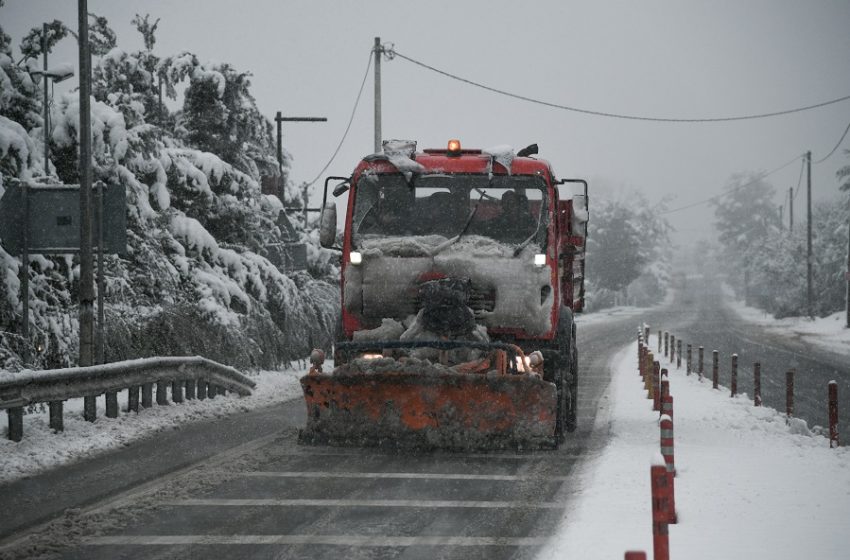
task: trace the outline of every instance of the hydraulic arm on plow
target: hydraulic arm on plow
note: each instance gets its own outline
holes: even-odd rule
[[[523,448],[556,446],[576,425],[578,375],[573,312],[582,310],[588,186],[583,180],[556,180],[548,162],[533,157],[536,145],[516,154],[508,148],[463,151],[457,141],[450,141],[448,150],[415,151],[414,142],[384,142],[384,153],[368,156],[334,190],[334,196],[349,192],[342,242],[341,277],[342,309],[334,350],[335,368],[323,372],[323,353],[315,351],[311,371],[301,379],[308,415],[301,442],[462,449]],[[332,248],[336,235],[336,206],[324,199],[321,223],[321,245]],[[572,195],[564,185],[581,184],[584,192]]]

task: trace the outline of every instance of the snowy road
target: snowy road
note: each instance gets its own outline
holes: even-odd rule
[[[126,460],[122,465],[100,465],[100,477],[81,475],[63,485],[58,471],[52,486],[55,492],[70,491],[63,508],[84,496],[87,486],[112,496],[39,531],[37,549],[58,549],[64,558],[337,558],[341,557],[386,558],[531,558],[555,531],[573,492],[571,478],[580,461],[604,447],[607,430],[593,430],[597,411],[607,414],[605,392],[610,380],[609,361],[614,351],[633,339],[635,318],[629,317],[579,327],[581,356],[580,427],[560,450],[526,453],[460,454],[456,453],[400,454],[369,450],[298,446],[294,429],[305,421],[302,401],[291,401],[274,411],[256,412],[253,421],[266,424],[275,414],[279,419],[278,430],[271,434],[255,429],[229,428],[230,446],[243,445],[228,451],[208,439],[169,438],[156,450],[171,463],[168,475],[142,460],[131,449],[115,452],[111,461]],[[199,458],[196,451],[182,461],[178,459],[188,449],[210,447],[209,458],[192,467],[175,470]],[[51,509],[44,501],[19,499],[20,509]],[[136,481],[122,485],[114,480],[122,477]],[[114,481],[98,484],[96,479],[105,477]],[[74,549],[61,542],[79,544]]]
[[[294,433],[304,422],[303,404],[298,398],[283,405],[189,426],[156,440],[150,440],[16,484],[7,496],[17,516],[3,524],[14,533],[73,506],[80,507],[29,536],[29,551],[54,551],[64,558],[458,558],[532,558],[558,529],[564,514],[577,499],[579,467],[600,454],[608,439],[610,360],[619,349],[633,341],[636,325],[642,320],[725,353],[738,352],[741,357],[740,388],[750,392],[749,361],[762,359],[765,400],[781,409],[784,402],[772,379],[784,380],[784,367],[797,359],[800,415],[812,415],[813,423],[822,423],[825,380],[838,376],[844,401],[850,392],[836,359],[820,351],[791,345],[757,327],[741,325],[731,311],[723,307],[720,293],[692,281],[671,305],[636,315],[591,316],[579,324],[580,371],[580,428],[560,450],[529,453],[460,454],[456,453],[398,454],[373,450],[298,446]],[[722,360],[721,382],[728,383],[728,364]],[[819,374],[811,390],[804,387]]]
[[[846,426],[850,424],[850,359],[805,342],[801,339],[775,334],[757,325],[746,323],[726,303],[721,291],[719,280],[695,278],[689,279],[669,308],[651,323],[650,347],[657,350],[657,329],[663,329],[682,338],[683,344],[693,343],[694,368],[696,365],[698,344],[705,346],[705,371],[710,380],[711,372],[712,350],[719,350],[719,382],[728,389],[730,385],[731,354],[738,353],[738,391],[753,396],[753,361],[761,362],[763,403],[784,412],[786,373],[790,368],[795,368],[795,416],[806,420],[809,426],[827,426],[827,384],[831,379],[839,383],[840,424]]]

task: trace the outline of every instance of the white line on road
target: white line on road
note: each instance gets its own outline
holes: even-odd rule
[[[328,545],[358,547],[400,547],[423,546],[542,546],[548,538],[538,537],[511,538],[505,537],[466,537],[448,536],[418,537],[335,535],[180,535],[166,536],[152,535],[126,536],[125,535],[92,537],[86,541],[87,545],[101,546],[108,545],[118,546],[207,545]]]
[[[186,499],[166,502],[170,505],[179,506],[214,506],[237,507],[266,506],[308,506],[331,507],[397,507],[420,508],[503,508],[526,509],[563,509],[564,504],[552,502],[510,501],[466,501],[444,500],[356,500],[334,499],[223,499],[209,498],[207,499]]]
[[[552,481],[564,481],[569,480],[569,476],[547,476],[530,474],[524,475],[476,474],[413,473],[409,472],[340,472],[318,471],[253,471],[247,472],[229,473],[239,477],[278,478],[340,478],[363,479],[423,479],[446,480],[474,480],[497,481],[524,481],[529,480]]]

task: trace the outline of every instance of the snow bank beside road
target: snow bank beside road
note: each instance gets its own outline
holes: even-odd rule
[[[737,301],[730,307],[745,321],[758,324],[777,334],[801,339],[806,342],[836,353],[850,355],[850,330],[846,326],[846,312],[840,311],[826,317],[811,320],[807,317],[792,317],[777,319],[770,314],[760,309],[746,306],[741,301]]]
[[[850,545],[850,452],[847,447],[831,450],[825,437],[792,434],[782,415],[770,408],[754,408],[746,396],[730,399],[727,392],[713,391],[708,384],[679,370],[670,372],[671,393],[675,400],[675,457],[678,473],[674,485],[679,524],[669,526],[671,557],[696,560],[744,558],[776,560],[810,558],[826,560],[846,558]],[[644,550],[652,557],[651,514],[649,467],[659,445],[658,415],[645,395],[636,367],[636,348],[633,344],[612,359],[613,377],[610,393],[612,401],[608,444],[600,456],[587,463],[575,483],[580,487],[574,507],[566,513],[561,530],[539,558],[621,559],[626,550]]]
[[[140,409],[139,414],[123,412],[126,407],[126,391],[119,394],[121,410],[118,419],[105,418],[105,405],[103,397],[98,399],[98,418],[93,424],[82,419],[83,399],[73,399],[65,402],[64,432],[54,433],[48,426],[49,419],[46,405],[43,411],[24,416],[24,436],[22,442],[16,443],[4,438],[0,439],[0,485],[95,454],[120,447],[166,429],[178,429],[181,424],[228,415],[259,408],[292,399],[301,393],[298,379],[306,372],[305,368],[297,367],[282,371],[265,371],[248,375],[257,385],[251,396],[243,397],[233,394],[202,400],[190,400],[183,403]]]

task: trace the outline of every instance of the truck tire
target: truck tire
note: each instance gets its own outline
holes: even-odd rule
[[[557,350],[554,367],[554,382],[556,386],[556,416],[555,437],[556,445],[564,442],[567,433],[575,429],[575,408],[573,404],[575,392],[573,385],[575,376],[573,367],[575,350],[574,345],[572,313],[567,310],[562,310],[556,341]]]
[[[571,333],[569,379],[568,390],[569,394],[568,399],[568,411],[566,417],[565,427],[567,432],[573,432],[577,427],[578,391],[578,351],[576,343],[576,327],[573,322]]]

